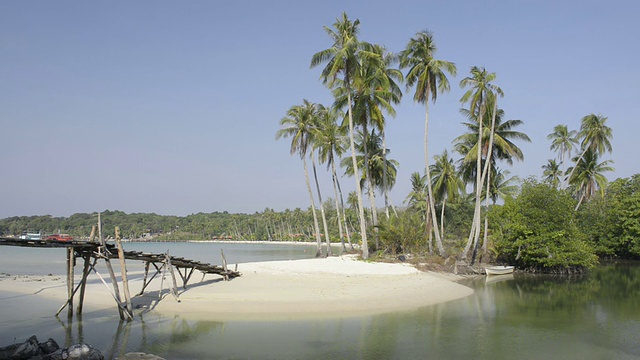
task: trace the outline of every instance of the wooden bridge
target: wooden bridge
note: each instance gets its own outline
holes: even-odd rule
[[[108,244],[103,240],[95,241],[95,226],[89,241],[70,241],[66,242],[47,240],[25,240],[13,238],[0,237],[0,245],[39,248],[67,248],[67,281],[68,299],[55,315],[57,315],[66,307],[68,307],[68,318],[73,317],[73,302],[75,294],[80,290],[77,313],[81,315],[87,279],[89,274],[92,270],[109,289],[108,284],[96,269],[97,262],[101,259],[105,261],[114,290],[109,290],[117,304],[121,319],[133,320],[133,314],[128,284],[125,260],[144,261],[145,269],[142,289],[138,295],[142,295],[145,289],[157,275],[163,273],[161,278],[163,281],[167,270],[170,274],[172,279],[171,293],[179,302],[174,266],[182,281],[182,285],[185,290],[190,279],[196,270],[203,274],[203,279],[206,274],[212,274],[222,276],[225,281],[242,275],[236,270],[229,270],[223,253],[221,252],[223,266],[214,265],[173,256],[167,253],[161,254],[147,253],[135,251],[124,251],[116,227],[116,244]],[[119,259],[122,271],[122,279],[125,301],[122,301],[119,285],[110,262],[111,259]],[[76,258],[82,258],[84,262],[82,277],[79,283],[75,286],[73,274]],[[156,270],[149,278],[149,270],[151,266]],[[158,295],[162,297],[162,284]]]

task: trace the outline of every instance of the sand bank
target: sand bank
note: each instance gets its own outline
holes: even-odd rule
[[[168,275],[165,280],[162,300],[159,300],[160,280],[158,276],[145,291],[144,295],[133,298],[133,305],[140,311],[154,311],[169,315],[178,314],[182,317],[217,320],[264,320],[338,317],[368,315],[381,313],[414,310],[420,307],[458,299],[472,294],[473,290],[438,274],[420,272],[409,265],[363,262],[347,256],[318,259],[252,263],[239,264],[238,270],[242,273],[241,277],[225,282],[219,276],[207,275],[202,282],[200,273],[194,274],[187,289],[179,288],[180,303],[168,294],[167,285],[172,281]],[[8,291],[56,299],[62,304],[66,298],[66,284],[64,278],[59,276],[32,277],[0,275],[0,289]],[[115,303],[105,286],[95,275],[91,275],[84,308],[97,309],[115,308]],[[142,287],[142,274],[138,272],[129,272],[131,294],[136,294]]]

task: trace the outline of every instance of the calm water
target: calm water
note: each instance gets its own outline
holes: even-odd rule
[[[41,301],[33,296],[17,296],[5,293],[0,298],[0,341],[3,345],[35,334],[42,340],[52,337],[62,343],[85,341],[102,350],[107,358],[115,358],[121,353],[135,351],[149,352],[171,359],[419,359],[640,359],[640,268],[639,264],[620,263],[601,266],[587,277],[573,278],[516,275],[487,282],[484,277],[467,282],[477,291],[474,295],[460,300],[407,312],[365,317],[306,321],[244,322],[188,321],[180,318],[145,314],[129,324],[120,323],[115,310],[85,313],[82,320],[67,323],[66,318],[56,319],[52,315],[62,303]],[[223,245],[229,263],[307,257],[314,255],[314,247],[263,245]],[[165,252],[168,245],[171,254],[219,263],[220,248],[205,244],[136,244],[148,247],[145,251]],[[2,250],[0,272],[8,272],[5,264],[14,262],[24,267],[27,259],[39,258],[39,262],[29,261],[29,270],[37,269],[43,261],[52,261],[49,256],[23,255],[24,248],[12,253]],[[60,252],[57,262],[61,273],[64,267],[64,252]],[[126,244],[126,249],[133,249],[133,244]]]

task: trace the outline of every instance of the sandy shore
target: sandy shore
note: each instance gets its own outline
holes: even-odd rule
[[[264,320],[338,317],[366,315],[400,311],[411,311],[420,307],[458,299],[472,294],[473,290],[454,282],[455,276],[421,272],[408,265],[358,261],[348,256],[317,259],[240,264],[238,269],[243,275],[230,281],[224,281],[218,276],[206,275],[201,282],[201,273],[194,274],[186,290],[182,289],[180,278],[178,282],[180,303],[168,293],[167,286],[172,282],[168,273],[164,281],[162,297],[159,301],[161,281],[159,275],[148,287],[144,295],[134,297],[133,304],[137,311],[155,311],[168,315],[179,314],[183,317],[216,320]],[[43,297],[64,303],[66,299],[66,283],[64,276],[10,276],[0,275],[0,290]],[[89,278],[85,309],[115,309],[115,303],[107,288],[93,273]],[[128,274],[132,296],[142,288],[142,272],[131,270]]]

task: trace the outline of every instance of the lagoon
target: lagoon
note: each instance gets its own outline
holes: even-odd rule
[[[552,276],[519,274],[487,282],[483,276],[464,283],[475,289],[475,294],[469,297],[408,312],[359,317],[287,321],[230,321],[186,320],[179,316],[169,317],[151,313],[143,314],[130,323],[120,323],[116,310],[86,311],[81,320],[67,321],[65,316],[58,319],[52,316],[61,304],[34,297],[0,292],[0,339],[2,346],[35,334],[42,340],[52,337],[62,344],[84,341],[101,350],[108,359],[127,352],[140,351],[159,355],[169,359],[204,359],[255,358],[292,359],[360,358],[365,359],[413,358],[448,359],[466,358],[479,359],[640,359],[640,345],[637,339],[640,332],[640,265],[633,263],[613,263],[602,265],[587,276],[569,278]],[[307,258],[315,254],[315,246],[257,244],[125,243],[126,250],[163,252],[169,250],[172,255],[217,263],[222,248],[229,263]],[[64,250],[2,247],[0,273],[62,276],[65,262]]]

